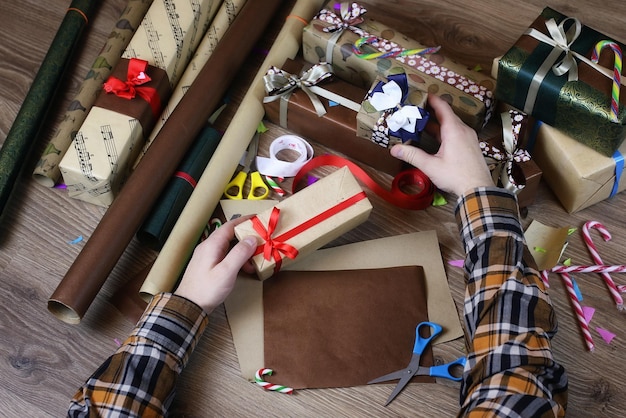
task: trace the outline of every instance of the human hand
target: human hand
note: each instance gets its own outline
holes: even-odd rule
[[[231,243],[234,238],[234,226],[250,218],[245,216],[225,223],[211,234],[206,240],[197,245],[178,287],[174,293],[198,304],[207,314],[211,312],[225,300],[232,290],[238,273],[242,269],[249,273],[254,273],[254,268],[250,260],[257,246],[255,237],[245,237],[230,249]]]
[[[436,136],[441,145],[437,153],[432,155],[414,146],[399,144],[392,147],[390,154],[418,168],[426,174],[436,186],[442,190],[453,193],[459,196],[477,187],[486,186],[493,186],[493,181],[478,142],[476,132],[460,120],[453,112],[447,102],[437,96],[430,94],[428,98],[428,103],[432,108],[441,126]]]

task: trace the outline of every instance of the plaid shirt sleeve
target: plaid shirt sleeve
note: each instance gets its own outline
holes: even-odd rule
[[[553,359],[550,342],[557,329],[557,322],[551,302],[531,255],[526,246],[515,197],[508,191],[493,187],[477,189],[459,199],[456,215],[466,253],[465,267],[466,287],[464,313],[468,358],[461,389],[461,416],[533,417],[564,416],[567,402],[567,378],[564,368]]]
[[[208,316],[200,307],[184,298],[167,293],[154,296],[133,332],[118,350],[102,364],[78,391],[72,400],[68,412],[68,417],[114,416],[137,417],[154,417],[166,415],[173,398],[177,378],[187,363],[189,358],[208,322]]]

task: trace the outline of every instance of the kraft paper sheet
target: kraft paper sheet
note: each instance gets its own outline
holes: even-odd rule
[[[233,118],[218,148],[199,181],[196,189],[192,195],[155,262],[140,291],[146,299],[162,291],[170,291],[190,257],[203,229],[222,196],[224,187],[237,167],[238,163],[264,114],[262,99],[265,95],[263,77],[270,66],[280,66],[288,58],[294,58],[300,47],[304,22],[300,20],[309,21],[319,10],[323,6],[324,0],[297,0],[289,15],[298,17],[287,18],[273,45]]]

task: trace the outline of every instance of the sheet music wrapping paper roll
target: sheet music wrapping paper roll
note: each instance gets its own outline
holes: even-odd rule
[[[126,182],[123,188],[105,214],[55,291],[48,300],[48,310],[62,320],[71,324],[79,323],[160,194],[165,187],[197,135],[220,103],[225,92],[281,4],[280,0],[248,2],[218,45],[215,51],[160,132],[143,159]],[[223,190],[226,181],[218,186]]]
[[[108,77],[119,61],[123,52],[128,45],[136,29],[141,22],[152,2],[151,0],[129,0],[127,5],[120,15],[100,52],[92,64],[76,95],[70,103],[67,110],[54,135],[44,150],[33,172],[33,178],[43,185],[51,188],[62,178],[58,165],[70,146],[74,135],[82,125],[94,103],[103,83]]]
[[[153,119],[140,123],[131,115],[122,111],[125,99],[118,99],[119,104],[104,108],[96,103],[85,120],[68,151],[59,164],[70,197],[101,206],[108,207],[119,192],[120,185],[124,181],[144,142],[154,126],[162,109],[162,105]],[[151,5],[122,56],[126,60],[135,58],[147,61],[152,66],[165,72],[169,81],[170,90],[166,96],[161,97],[161,105],[166,104],[172,89],[178,81],[206,31],[210,20],[215,14],[221,2],[215,0],[199,0],[192,2],[181,0],[155,0]],[[106,94],[102,92],[97,100],[99,101]],[[143,106],[149,106],[149,103],[142,102]]]

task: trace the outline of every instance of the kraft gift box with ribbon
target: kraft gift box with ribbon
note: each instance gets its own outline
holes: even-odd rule
[[[410,85],[426,92],[440,96],[450,103],[455,112],[463,121],[477,130],[481,130],[492,114],[495,81],[489,75],[470,70],[463,65],[456,63],[438,52],[437,46],[426,47],[378,21],[367,13],[365,8],[355,2],[337,3],[330,2],[303,30],[302,49],[305,60],[312,63],[324,61],[332,64],[337,76],[353,84],[369,89],[377,76],[386,77],[391,74],[406,73]]]
[[[377,78],[362,103],[357,116],[357,135],[370,140],[380,146],[388,148],[397,143],[407,143],[419,146],[422,133],[429,119],[429,114],[425,109],[427,94],[408,85],[406,74],[402,74],[389,75],[387,79]]]
[[[270,68],[264,78],[266,94],[264,101],[265,116],[271,122],[278,124],[294,133],[323,145],[348,157],[391,175],[397,175],[404,167],[403,162],[393,157],[385,150],[373,143],[357,136],[357,113],[367,92],[365,88],[356,86],[333,76],[333,67],[326,63],[311,64],[304,61],[300,56],[292,60],[288,58],[281,68]]]
[[[525,148],[529,137],[529,116],[515,109],[508,109],[499,114],[499,133],[493,137],[480,142],[480,146],[491,171],[494,183],[511,191],[516,194],[519,207],[523,208],[529,206],[534,202],[542,175],[542,171]]]
[[[619,74],[614,71],[616,55],[610,49],[600,50],[598,64],[593,61],[594,51],[599,42],[607,40],[623,50],[624,45],[609,38],[597,31],[585,26],[577,19],[567,17],[550,8],[545,8],[542,13],[499,61],[497,75],[496,98],[509,104],[562,131],[569,136],[607,156],[611,156],[620,146],[626,135],[626,113],[623,95],[619,96],[619,86],[626,83],[622,80],[615,84],[614,77]],[[613,98],[617,99],[614,112],[611,104]]]
[[[540,123],[536,129],[536,135],[532,149],[533,157],[543,172],[543,177],[562,205],[569,213],[574,213],[601,201],[605,200],[626,189],[626,181],[623,174],[624,164],[624,154],[626,154],[626,141],[620,147],[612,156],[608,157],[593,150],[559,130],[544,123]]]
[[[268,279],[282,268],[299,260],[367,220],[372,209],[372,205],[356,179],[347,167],[343,167],[292,195],[271,208],[260,213],[235,227],[235,235],[240,240],[248,236],[257,236],[257,249],[252,259],[259,280]]]
[[[101,206],[107,207],[111,204],[123,181],[128,175],[128,161],[134,161],[143,143],[144,134],[150,132],[170,94],[170,82],[164,70],[148,65],[147,61],[135,59],[121,59],[112,72],[82,126],[73,139],[71,147],[60,162],[59,167],[70,197]]]

